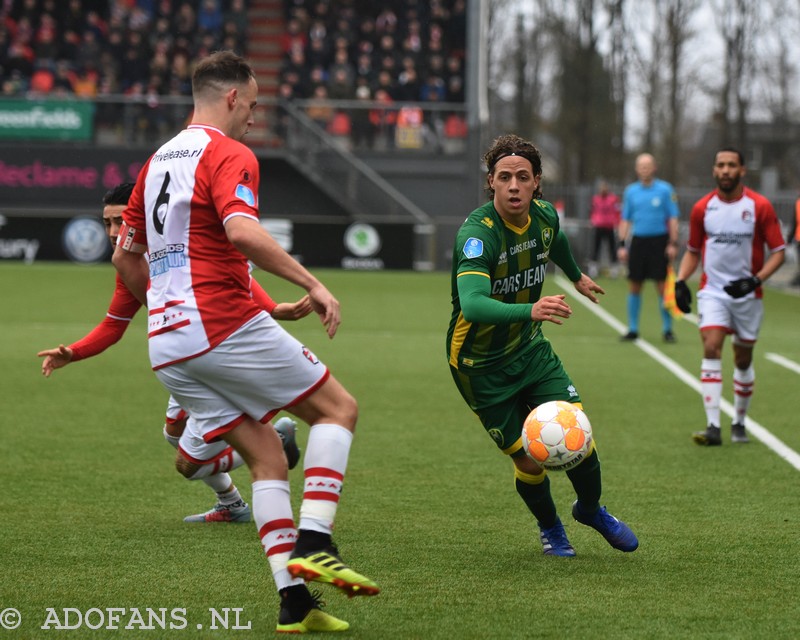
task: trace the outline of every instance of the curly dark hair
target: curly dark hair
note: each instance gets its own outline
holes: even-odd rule
[[[494,190],[488,185],[488,176],[493,175],[496,163],[502,158],[513,155],[524,157],[531,163],[534,176],[542,177],[542,159],[539,151],[532,143],[514,134],[506,134],[495,139],[492,146],[484,156],[484,162],[487,169],[487,183],[486,190],[491,200],[494,196]],[[542,198],[542,192],[538,186],[533,195],[535,199]]]

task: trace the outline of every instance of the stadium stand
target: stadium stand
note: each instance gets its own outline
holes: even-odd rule
[[[357,87],[366,86],[374,93],[379,87],[381,70],[389,73],[390,81],[387,90],[393,100],[420,101],[445,98],[445,87],[463,87],[463,71],[465,32],[465,4],[464,0],[419,2],[412,0],[379,3],[356,0],[307,1],[301,0],[286,0],[285,20],[287,25],[280,38],[280,50],[284,57],[281,72],[281,81],[292,85],[296,98],[308,97],[314,93],[315,84],[328,84],[328,92],[339,77],[336,72],[344,70],[351,90],[346,97],[353,98]],[[312,69],[321,68],[321,77],[311,82]],[[448,96],[463,99],[463,90],[456,89]],[[436,87],[436,98],[431,98],[427,87]]]
[[[418,147],[433,139],[435,146],[451,149],[454,141],[464,140],[463,113],[424,110],[425,103],[464,103],[464,63],[466,31],[466,4],[464,0],[387,0],[379,3],[360,0],[286,0],[284,16],[287,25],[278,41],[281,58],[278,94],[293,99],[313,99],[315,111],[322,95],[334,102],[360,100],[373,101],[372,107],[336,109],[324,124],[330,133],[339,137],[350,136],[354,148]],[[423,102],[422,119],[401,111],[405,102]],[[255,49],[250,56],[258,59]],[[385,105],[397,105],[383,110]]]
[[[119,93],[133,95],[143,92],[159,95],[192,95],[189,80],[192,61],[215,49],[229,48],[246,53],[248,20],[245,0],[2,0],[0,7],[0,70],[4,95],[25,95],[32,89],[41,95],[53,91],[88,96]]]
[[[262,95],[274,104],[280,100],[314,100],[303,108],[334,136],[351,139],[357,148],[392,148],[401,102],[464,103],[464,45],[466,33],[465,0],[201,0],[0,0],[0,90],[3,96],[29,97],[70,96],[98,99],[97,124],[100,129],[133,131],[133,141],[151,141],[180,125],[188,115],[185,107],[170,107],[165,97],[190,97],[192,62],[216,49],[229,48],[246,55],[256,71]],[[461,137],[460,113],[424,110],[423,126],[440,137]],[[283,127],[280,109],[263,110],[254,132],[265,144],[280,143]],[[132,106],[124,108],[103,98],[126,96]],[[398,103],[394,113],[381,112],[382,106]],[[404,137],[413,144],[415,136]],[[319,104],[329,100],[334,106]]]

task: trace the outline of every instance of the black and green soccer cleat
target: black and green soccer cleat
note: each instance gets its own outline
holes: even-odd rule
[[[293,620],[287,609],[282,608],[280,614],[278,623],[275,630],[280,633],[334,632],[349,630],[349,624],[344,621],[322,611],[318,608],[312,608],[301,621],[297,621]]]
[[[692,435],[693,440],[696,444],[704,446],[718,446],[722,444],[720,427],[710,424],[704,431],[696,432]]]
[[[281,592],[281,606],[276,631],[280,633],[335,632],[349,630],[348,623],[322,611],[323,604],[317,592],[311,593],[304,584],[291,587]]]
[[[338,551],[334,545],[330,546],[323,550],[312,551],[304,554],[292,555],[287,564],[287,569],[292,576],[302,578],[307,581],[313,581],[332,584],[346,593],[348,597],[377,595],[381,590],[375,582],[353,570],[343,563],[338,555]]]

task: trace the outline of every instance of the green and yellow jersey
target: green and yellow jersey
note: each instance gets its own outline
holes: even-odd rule
[[[534,303],[540,298],[548,262],[552,259],[572,281],[580,280],[581,273],[572,256],[566,237],[560,229],[558,214],[551,203],[541,200],[533,200],[530,206],[528,223],[520,229],[503,220],[491,201],[472,212],[458,231],[454,248],[451,283],[453,309],[447,336],[447,352],[450,365],[466,375],[485,373],[511,362],[527,351],[527,347],[543,339],[539,322],[532,322],[531,311]]]

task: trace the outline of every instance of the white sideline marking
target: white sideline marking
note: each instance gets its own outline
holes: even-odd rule
[[[748,417],[746,421],[746,426],[749,433],[795,468],[800,471],[800,455],[788,446],[757,422]],[[697,375],[692,375],[674,361],[644,339],[640,338],[633,343],[690,387],[701,394],[701,386]],[[579,302],[620,334],[627,332],[627,327],[598,305],[593,303],[584,296],[578,294],[571,298]],[[561,275],[557,275],[554,280],[558,286],[571,293],[576,292],[571,282]],[[723,399],[721,403],[721,410],[731,418],[735,415],[733,404]],[[800,366],[793,363],[797,370],[800,374]]]
[[[766,353],[765,358],[794,372],[800,374],[800,364],[793,361],[778,354],[770,353]]]

